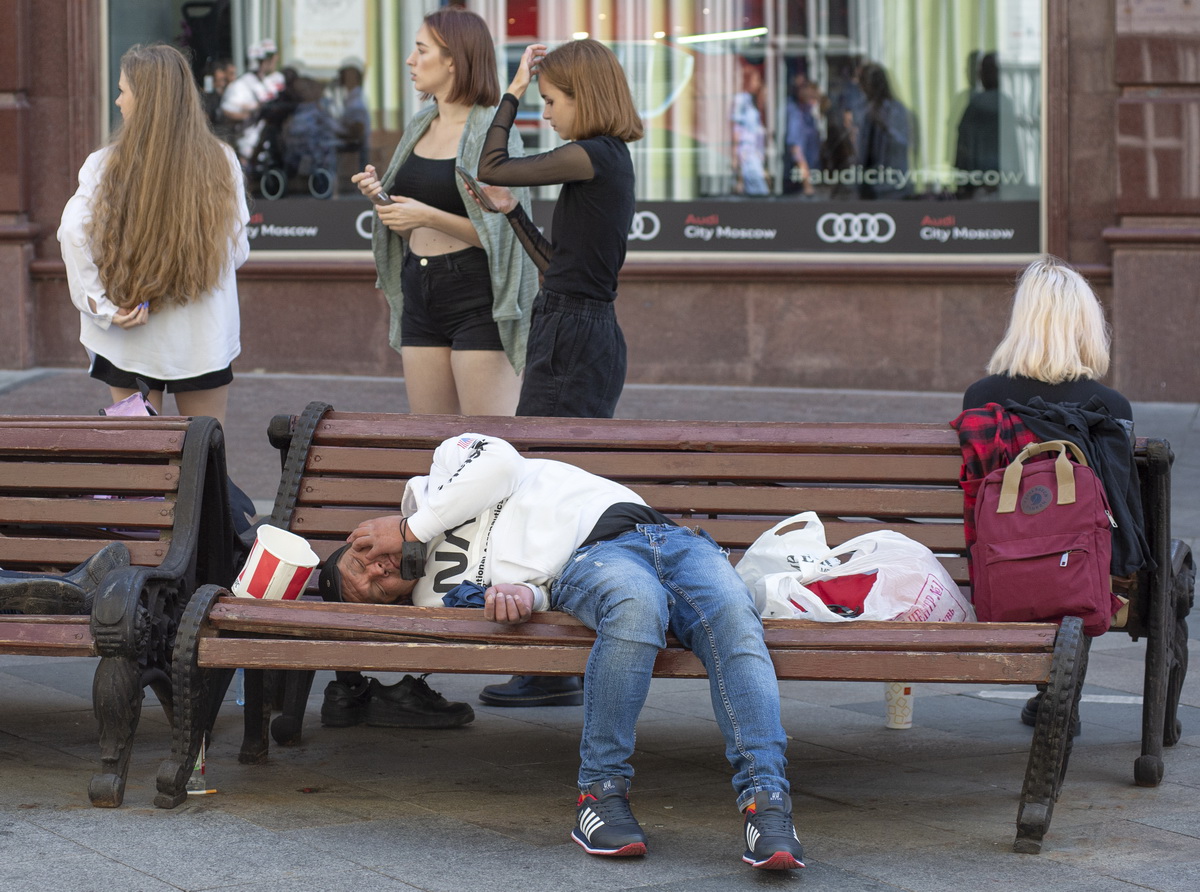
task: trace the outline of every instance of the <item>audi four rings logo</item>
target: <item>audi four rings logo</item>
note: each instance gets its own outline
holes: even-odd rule
[[[654,239],[659,233],[661,226],[660,221],[656,214],[650,211],[639,211],[634,214],[628,236],[629,241],[641,240],[648,241]]]
[[[816,225],[817,236],[825,243],[886,243],[892,239],[896,231],[896,223],[890,215],[883,213],[826,213],[819,218]]]

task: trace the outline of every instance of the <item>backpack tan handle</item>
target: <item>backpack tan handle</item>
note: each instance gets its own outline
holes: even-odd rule
[[[1013,513],[1016,507],[1019,491],[1022,465],[1027,459],[1043,453],[1057,451],[1058,455],[1055,461],[1055,468],[1057,487],[1057,501],[1059,505],[1073,504],[1076,500],[1074,473],[1071,462],[1067,455],[1069,450],[1081,466],[1088,467],[1087,459],[1077,445],[1062,439],[1028,444],[1013,460],[1005,470],[996,513]]]

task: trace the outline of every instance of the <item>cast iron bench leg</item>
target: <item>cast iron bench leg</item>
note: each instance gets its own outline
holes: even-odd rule
[[[93,709],[99,728],[101,760],[99,772],[92,777],[88,790],[92,806],[117,808],[122,804],[135,731],[139,722],[143,698],[141,670],[135,657],[114,657],[100,658],[93,680]]]
[[[1155,596],[1150,599],[1149,633],[1147,637],[1144,682],[1144,698],[1142,714],[1142,742],[1141,755],[1135,760],[1134,771],[1135,783],[1140,786],[1151,787],[1159,785],[1164,774],[1163,752],[1164,734],[1167,718],[1167,702],[1169,681],[1176,631],[1175,607],[1166,603],[1167,598]]]
[[[1194,600],[1195,568],[1191,550],[1186,544],[1178,540],[1172,540],[1172,567],[1171,600],[1175,613],[1175,626],[1167,688],[1166,707],[1164,719],[1164,746],[1174,746],[1181,737],[1182,724],[1178,717],[1179,702],[1188,667],[1188,642],[1189,634],[1187,620]]]
[[[1017,817],[1017,833],[1013,848],[1017,853],[1036,854],[1040,852],[1043,838],[1049,827],[1055,801],[1061,788],[1069,754],[1071,721],[1077,710],[1086,662],[1086,651],[1081,619],[1067,616],[1063,621],[1056,639],[1050,679],[1039,710]]]
[[[200,630],[212,605],[226,590],[216,585],[205,585],[196,591],[186,607],[178,629],[172,664],[172,678],[174,689],[174,720],[172,728],[172,751],[170,757],[161,763],[156,780],[158,794],[155,798],[155,805],[161,808],[174,808],[187,799],[186,783],[193,770],[204,735],[208,733],[223,691],[222,678],[228,683],[229,670],[220,676],[198,667],[197,658]]]

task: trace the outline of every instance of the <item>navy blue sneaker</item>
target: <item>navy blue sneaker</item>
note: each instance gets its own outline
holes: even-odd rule
[[[595,783],[579,797],[577,805],[577,822],[572,834],[572,839],[590,854],[616,857],[640,856],[646,854],[646,837],[630,808],[628,798],[628,780],[618,777]]]
[[[744,830],[746,845],[743,861],[756,868],[772,870],[782,870],[804,868],[803,849],[793,825],[790,796],[780,791],[758,791],[753,801],[744,811],[745,821]]]
[[[579,706],[583,703],[582,680],[574,676],[549,676],[515,675],[506,683],[485,686],[479,694],[480,701],[488,706],[500,707]]]

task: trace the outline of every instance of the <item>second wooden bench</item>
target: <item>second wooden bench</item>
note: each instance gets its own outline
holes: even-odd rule
[[[396,511],[408,477],[428,472],[433,449],[444,439],[471,429],[506,439],[528,456],[566,461],[628,485],[659,510],[685,524],[700,525],[737,556],[774,522],[808,509],[820,513],[832,543],[872,530],[894,529],[931,547],[959,583],[966,582],[958,444],[954,431],[939,425],[732,423],[390,416],[337,413],[315,403],[301,416],[273,421],[273,437],[286,451],[274,522],[306,537],[324,558],[361,520]],[[158,805],[177,805],[202,732],[197,720],[211,710],[211,674],[231,667],[518,674],[582,674],[593,634],[570,617],[550,612],[515,628],[486,623],[473,611],[305,602],[285,604],[246,601],[209,587],[193,598],[180,633],[175,672],[194,723],[179,725],[173,754],[160,772]],[[1071,743],[1068,731],[1085,670],[1086,646],[1078,624],[1018,624],[820,623],[766,621],[766,637],[779,679],[1047,684],[1048,692],[1035,729],[1018,816],[1017,850],[1039,850],[1064,774]],[[1175,573],[1166,523],[1156,524],[1149,535],[1161,570],[1141,577],[1132,592],[1131,631],[1152,637],[1147,663],[1148,716],[1142,758],[1158,763],[1148,780],[1160,779],[1164,728],[1179,728],[1168,692],[1186,667],[1170,660],[1190,592],[1187,549],[1177,548]],[[243,762],[266,759],[268,732],[259,676],[249,672]],[[279,742],[297,741],[311,679],[297,683],[271,731]],[[658,659],[656,677],[703,676],[693,655],[672,645]],[[1141,444],[1148,515],[1163,508],[1157,483],[1170,470],[1148,460],[1158,446]]]

